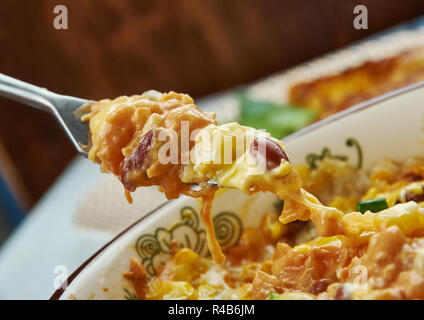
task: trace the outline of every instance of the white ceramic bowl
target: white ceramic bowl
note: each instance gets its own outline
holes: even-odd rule
[[[424,134],[423,130],[424,116],[424,82],[388,94],[351,108],[310,126],[284,139],[286,143],[288,155],[294,165],[312,165],[324,155],[341,158],[357,166],[366,167],[383,157],[401,161],[412,156],[424,156]],[[135,257],[143,264],[150,275],[154,275],[158,266],[170,257],[170,241],[175,238],[183,247],[189,247],[202,255],[208,254],[204,228],[199,218],[200,200],[184,197],[166,203],[149,214],[120,234],[85,263],[69,277],[67,289],[58,289],[51,298],[56,299],[123,299],[133,297],[133,287],[121,274],[129,269],[130,258]],[[223,190],[217,195],[212,209],[217,236],[219,241],[224,248],[234,245],[238,240],[244,227],[259,225],[262,215],[272,209],[277,200],[273,194],[259,194],[249,197],[236,190]]]

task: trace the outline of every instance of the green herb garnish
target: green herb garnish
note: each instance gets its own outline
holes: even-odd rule
[[[357,203],[357,210],[361,212],[362,213],[364,213],[369,210],[370,211],[374,213],[388,208],[388,206],[387,202],[385,198],[378,198],[380,199],[376,199],[365,201],[364,201]]]
[[[272,291],[269,295],[269,298],[267,299],[272,300],[279,300],[280,296],[280,294],[273,292]]]
[[[274,137],[279,139],[302,128],[311,122],[316,118],[317,114],[312,110],[289,105],[281,105],[269,102],[252,100],[247,97],[245,93],[240,92],[237,94],[241,108],[241,112],[239,122],[242,125],[249,126],[258,129],[265,129]]]

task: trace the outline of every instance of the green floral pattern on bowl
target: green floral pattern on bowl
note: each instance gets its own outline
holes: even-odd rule
[[[338,155],[340,154],[333,155],[331,151],[328,147],[324,147],[320,154],[312,153],[308,153],[305,160],[309,167],[314,169],[317,168],[317,162],[326,158],[336,159],[344,161],[348,161],[349,157],[346,155]],[[361,169],[363,162],[363,156],[362,149],[357,139],[350,137],[345,142],[346,146],[351,147],[355,147],[357,152],[357,167]]]
[[[153,234],[144,234],[137,239],[135,246],[138,255],[149,276],[154,276],[157,272],[157,268],[165,263],[171,256],[171,241],[176,240],[180,248],[190,248],[201,256],[209,256],[209,251],[207,246],[206,231],[200,227],[200,219],[198,213],[191,207],[187,206],[180,209],[180,220],[170,228],[157,228]],[[226,211],[219,213],[213,217],[213,222],[217,240],[223,250],[235,245],[239,240],[243,230],[243,224],[239,217],[234,213]]]

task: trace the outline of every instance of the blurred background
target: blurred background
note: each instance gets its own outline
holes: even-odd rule
[[[270,86],[255,98],[253,93],[260,91],[262,80],[268,76],[336,50],[394,27],[402,29],[415,28],[422,25],[419,17],[424,14],[424,0],[265,0],[175,0],[171,1],[113,0],[0,0],[0,72],[60,93],[91,99],[139,93],[149,89],[184,92],[196,98],[232,88],[241,109],[238,120],[244,124],[267,128],[275,135],[281,137],[309,123],[354,104],[397,87],[424,79],[424,53],[416,39],[405,35],[405,48],[396,41],[385,41],[399,44],[395,51],[367,49],[363,59],[351,67],[307,80],[296,80],[285,88],[277,82],[267,82]],[[72,145],[52,116],[0,97],[0,244],[22,220],[23,220],[76,155]],[[57,30],[53,27],[54,9],[58,5],[65,5],[68,10],[68,30]],[[368,10],[368,28],[358,30],[353,27],[355,5],[365,5]],[[274,97],[266,101],[269,90],[274,92]],[[253,83],[251,90],[245,90],[245,83]]]

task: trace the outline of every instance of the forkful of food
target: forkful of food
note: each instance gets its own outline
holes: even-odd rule
[[[199,184],[209,187],[219,187],[219,180],[224,181],[223,177],[212,177],[213,173],[221,172],[224,167],[228,168],[234,158],[232,153],[229,161],[225,158],[225,166],[219,166],[220,159],[216,158],[221,146],[209,144],[215,143],[221,138],[236,137],[240,140],[246,132],[252,136],[252,129],[240,126],[234,123],[217,127],[214,114],[202,111],[195,106],[193,100],[188,95],[172,93],[164,94],[154,91],[149,91],[140,96],[122,97],[112,100],[105,99],[97,102],[55,93],[43,88],[0,74],[0,95],[32,107],[51,113],[59,122],[80,154],[100,164],[103,171],[119,174],[126,189],[132,191],[148,182],[137,181],[135,176],[130,174],[143,159],[151,161],[158,157],[159,143],[163,145],[165,141],[158,141],[159,136],[182,139],[185,129],[189,135],[186,149],[181,151],[181,158],[185,157],[196,141],[193,140],[198,131],[210,125],[203,133],[211,134],[210,141],[198,139],[196,146],[197,158],[203,165],[211,163],[215,172],[209,171],[210,181],[202,181],[198,172],[195,181],[190,181],[189,172],[193,170],[193,166],[185,166],[183,184],[189,184],[191,189],[198,189]],[[264,137],[251,142],[249,153],[252,157],[262,157],[268,170],[280,166],[281,158],[288,164],[288,159],[281,142],[271,137]],[[171,189],[164,184],[164,190],[170,199],[176,196]],[[159,182],[157,178],[151,180],[148,185]],[[172,159],[175,165],[182,159]],[[209,146],[215,148],[204,153]],[[156,174],[160,168],[156,165]],[[206,157],[216,157],[211,160]],[[260,141],[264,141],[263,148]],[[266,150],[266,156],[262,155]],[[286,170],[290,167],[286,165]]]
[[[287,175],[291,168],[282,142],[254,129],[241,126],[236,123],[217,125],[214,114],[200,110],[188,95],[171,92],[163,94],[155,91],[148,91],[141,95],[125,96],[110,100],[106,99],[97,102],[55,93],[43,88],[0,74],[0,95],[27,105],[53,114],[66,132],[80,154],[100,164],[102,171],[117,174],[128,191],[134,191],[137,187],[158,184],[170,199],[184,192],[198,192],[200,186],[211,188],[222,186],[240,188],[249,193],[262,187],[249,180],[260,172],[269,174],[268,181],[272,176],[281,177]],[[161,147],[171,145],[167,150],[171,155],[161,152]],[[261,165],[255,167],[255,162]]]
[[[215,114],[199,109],[189,95],[172,92],[162,93],[152,90],[136,95],[93,101],[57,94],[45,89],[0,74],[0,95],[53,114],[62,126],[79,152],[100,166],[101,171],[116,175],[123,184],[128,201],[132,202],[131,193],[139,187],[156,185],[171,200],[182,194],[203,199],[201,214],[208,237],[208,243],[212,256],[217,263],[223,263],[225,258],[215,238],[210,211],[217,188],[236,188],[249,195],[258,192],[272,192],[286,202],[279,221],[286,223],[299,219],[303,220],[312,219],[321,235],[343,234],[347,232],[340,211],[323,205],[312,195],[301,188],[300,178],[291,165],[283,143],[263,131],[239,125],[235,122],[218,125],[215,119]]]

